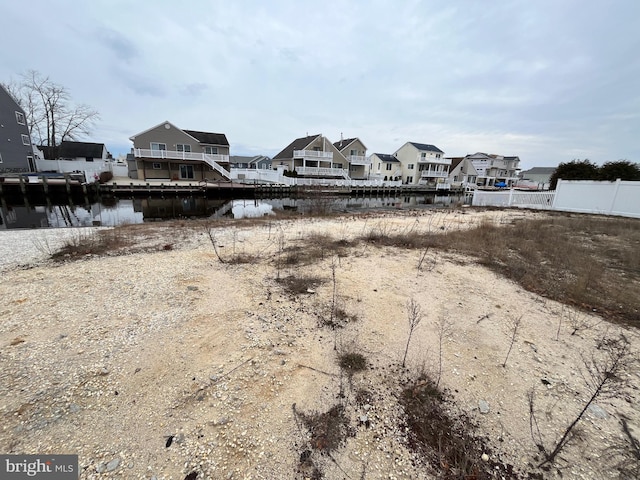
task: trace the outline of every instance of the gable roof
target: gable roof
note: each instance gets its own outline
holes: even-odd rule
[[[187,134],[193,137],[201,143],[208,144],[218,145],[229,146],[229,143],[225,135],[226,134],[197,131],[191,130],[182,130]]]
[[[527,174],[546,175],[550,175],[554,173],[557,167],[533,167],[528,170],[524,171],[521,172],[522,175]]]
[[[358,137],[352,137],[354,138],[343,139],[337,142],[333,143],[334,147],[335,147],[340,151],[344,150],[345,149],[350,146],[353,142],[358,141],[359,141],[366,150],[366,147]]]
[[[408,142],[419,150],[424,151],[433,151],[431,152],[445,153],[434,145],[418,143],[414,142]]]
[[[374,153],[381,161],[389,163],[400,163],[400,162],[397,158],[392,155],[388,154],[376,153]]]
[[[449,157],[451,161],[451,166],[450,164],[449,170],[450,172],[454,170],[465,158],[466,157]]]
[[[321,136],[321,134],[318,134],[309,136],[298,138],[292,142],[280,152],[273,157],[273,159],[289,159],[293,158],[293,152],[296,150],[304,150],[312,141]]]

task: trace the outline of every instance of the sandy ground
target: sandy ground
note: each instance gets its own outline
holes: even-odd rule
[[[279,249],[304,244],[310,235],[321,232],[346,241],[375,228],[391,233],[404,230],[439,231],[473,226],[484,220],[506,224],[516,217],[542,215],[520,211],[480,212],[446,210],[373,214],[348,217],[274,222],[251,226],[219,224],[214,233],[223,260],[238,254],[256,254],[261,259],[251,264],[221,264],[202,230],[156,233],[147,252],[52,264],[36,245],[41,232],[0,232],[0,244],[5,244],[0,285],[0,451],[7,453],[79,453],[82,479],[183,479],[193,471],[199,478],[303,478],[311,473],[300,469],[301,454],[311,449],[311,460],[326,478],[437,478],[409,448],[398,396],[409,378],[423,371],[439,376],[439,323],[448,325],[442,344],[441,385],[451,391],[460,410],[471,414],[488,440],[488,455],[527,471],[537,450],[531,437],[527,392],[534,388],[540,430],[547,445],[552,445],[583,406],[589,393],[582,376],[582,357],[593,352],[597,339],[619,333],[621,328],[587,317],[593,327],[572,335],[566,322],[568,309],[530,293],[461,256],[429,253],[420,271],[417,267],[423,252],[359,245],[340,258],[332,255],[307,265],[276,267]],[[626,418],[636,436],[640,430],[637,370],[627,374],[632,387],[614,397],[599,399],[580,424],[579,434],[563,453],[556,468],[544,473],[544,478],[616,478],[620,457],[614,448],[624,441],[619,419]],[[328,456],[309,448],[309,433],[294,414],[294,409],[308,414],[343,405],[350,419],[350,432],[340,448]],[[276,280],[277,276],[319,276],[326,281],[305,295],[289,295]],[[406,303],[411,297],[420,304],[425,316],[412,337],[405,370],[400,367],[408,333]],[[324,325],[333,303],[332,263],[335,268],[337,303],[356,318],[336,332]],[[366,357],[369,368],[348,378],[337,365],[339,353],[357,351]],[[36,248],[32,258],[8,262],[7,238],[15,245],[19,234],[25,251]],[[506,366],[502,366],[510,344],[510,322],[520,316],[523,321]],[[636,352],[640,342],[636,331],[625,331]],[[489,413],[480,413],[479,403],[488,402]]]

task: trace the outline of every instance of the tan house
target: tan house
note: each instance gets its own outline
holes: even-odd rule
[[[448,180],[452,187],[461,187],[467,189],[475,189],[478,174],[472,162],[467,157],[448,157],[451,162],[449,169],[449,175]]]
[[[340,151],[323,135],[319,134],[296,139],[272,158],[272,169],[283,168],[298,177],[311,178],[350,179],[348,169],[350,164]]]
[[[447,182],[451,160],[444,157],[444,152],[434,145],[411,142],[407,142],[393,154],[400,162],[402,167],[402,183],[409,185],[425,185],[437,188],[446,186]]]
[[[145,180],[203,180],[226,181],[230,179],[229,166],[229,142],[224,134],[181,129],[170,122],[166,121],[158,125],[131,137],[138,178]]]
[[[369,178],[371,167],[371,159],[367,157],[366,152],[367,148],[366,147],[359,138],[350,138],[348,139],[341,139],[340,141],[333,144],[347,160],[349,164],[349,176],[353,179],[363,180]]]
[[[378,153],[373,153],[370,158],[372,163],[372,170],[371,177],[374,178],[385,181],[395,181],[400,180],[402,174],[402,170],[400,162],[394,155]]]

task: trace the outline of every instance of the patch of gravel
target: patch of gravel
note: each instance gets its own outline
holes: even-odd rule
[[[15,268],[27,268],[36,264],[50,261],[51,255],[63,247],[66,242],[84,235],[90,235],[107,227],[84,227],[78,228],[35,229],[13,230],[0,230],[0,273]]]

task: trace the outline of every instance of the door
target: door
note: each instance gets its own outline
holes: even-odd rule
[[[180,179],[194,179],[194,170],[193,165],[180,165]]]

